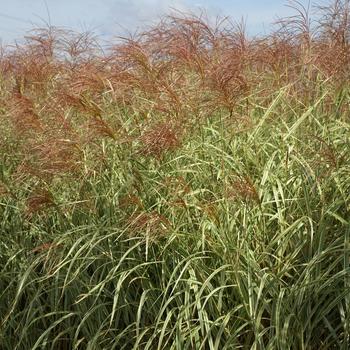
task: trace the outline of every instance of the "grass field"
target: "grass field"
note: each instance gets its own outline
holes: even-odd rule
[[[257,349],[349,349],[350,342],[350,2],[338,0],[318,10],[317,22],[310,22],[308,11],[294,1],[295,16],[280,21],[274,32],[265,37],[250,38],[245,35],[244,24],[235,24],[226,19],[210,25],[205,16],[182,15],[164,18],[157,26],[132,38],[120,40],[104,52],[91,35],[74,33],[56,28],[35,29],[21,44],[1,50],[0,66],[0,350],[45,349],[150,349]]]

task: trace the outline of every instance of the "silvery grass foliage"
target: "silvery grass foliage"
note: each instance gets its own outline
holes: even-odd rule
[[[349,42],[348,3],[340,0],[322,8],[318,26],[311,26],[307,10],[294,1],[298,16],[280,21],[279,29],[266,38],[247,38],[243,26],[220,21],[212,27],[201,17],[168,17],[153,29],[113,46],[109,52],[102,52],[92,37],[52,28],[35,30],[24,44],[0,53],[0,130],[3,136],[0,143],[0,349],[347,349],[349,344],[349,236],[350,232],[349,175]]]
[[[131,157],[132,150],[127,147],[116,150],[113,143],[105,144],[108,163],[103,173],[83,179],[84,183],[70,185],[70,191],[76,191],[77,200],[66,202],[62,193],[54,193],[57,208],[24,221],[14,200],[2,201],[1,278],[1,346],[5,349],[43,348],[60,349],[221,349],[244,348],[269,349],[294,349],[347,348],[349,340],[349,175],[348,148],[350,126],[346,115],[339,116],[324,114],[322,105],[329,91],[322,93],[310,107],[296,109],[288,103],[288,88],[278,92],[269,107],[256,106],[251,116],[254,127],[241,130],[227,118],[218,115],[201,125],[180,150],[168,154],[164,159],[151,161],[142,155]],[[90,198],[95,214],[88,215],[79,200],[83,188],[96,195]],[[50,242],[33,248],[33,241]],[[333,165],[329,151],[336,157],[337,163]],[[137,201],[128,193],[134,188]]]

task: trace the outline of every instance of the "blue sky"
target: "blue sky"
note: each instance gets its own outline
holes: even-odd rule
[[[247,20],[247,26],[252,34],[268,32],[270,23],[278,16],[286,16],[291,14],[291,10],[285,6],[288,0],[175,0],[0,0],[0,38],[5,43],[9,43],[16,39],[20,39],[26,31],[34,26],[42,26],[44,22],[49,22],[53,25],[66,27],[79,31],[91,30],[106,40],[112,35],[123,35],[127,30],[134,31],[152,23],[161,15],[169,12],[172,8],[184,11],[198,11],[198,9],[205,9],[209,15],[225,15],[238,20],[243,17]],[[302,4],[307,4],[309,0],[299,0]]]

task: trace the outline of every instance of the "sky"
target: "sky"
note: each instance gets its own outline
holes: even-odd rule
[[[284,17],[292,14],[292,10],[286,6],[289,0],[151,0],[0,0],[0,40],[6,45],[16,40],[20,40],[29,29],[42,26],[48,23],[54,26],[69,28],[80,32],[91,31],[103,40],[107,40],[114,35],[124,35],[128,32],[132,33],[154,23],[163,15],[175,10],[198,13],[200,9],[205,11],[209,16],[228,16],[234,20],[245,19],[249,33],[254,35],[267,33],[272,22],[278,17]],[[308,5],[308,0],[298,0],[303,4]]]

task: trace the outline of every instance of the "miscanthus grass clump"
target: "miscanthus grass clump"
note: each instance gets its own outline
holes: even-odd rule
[[[317,22],[312,22],[308,11],[295,1],[291,3],[297,15],[278,21],[276,30],[267,37],[248,38],[243,25],[224,21],[209,24],[204,16],[170,16],[148,31],[114,44],[104,53],[93,36],[50,28],[33,30],[19,45],[0,51],[0,348],[5,350],[24,349],[308,349],[348,349],[350,342],[350,112],[349,107],[350,37],[349,2],[335,1],[318,9]]]

